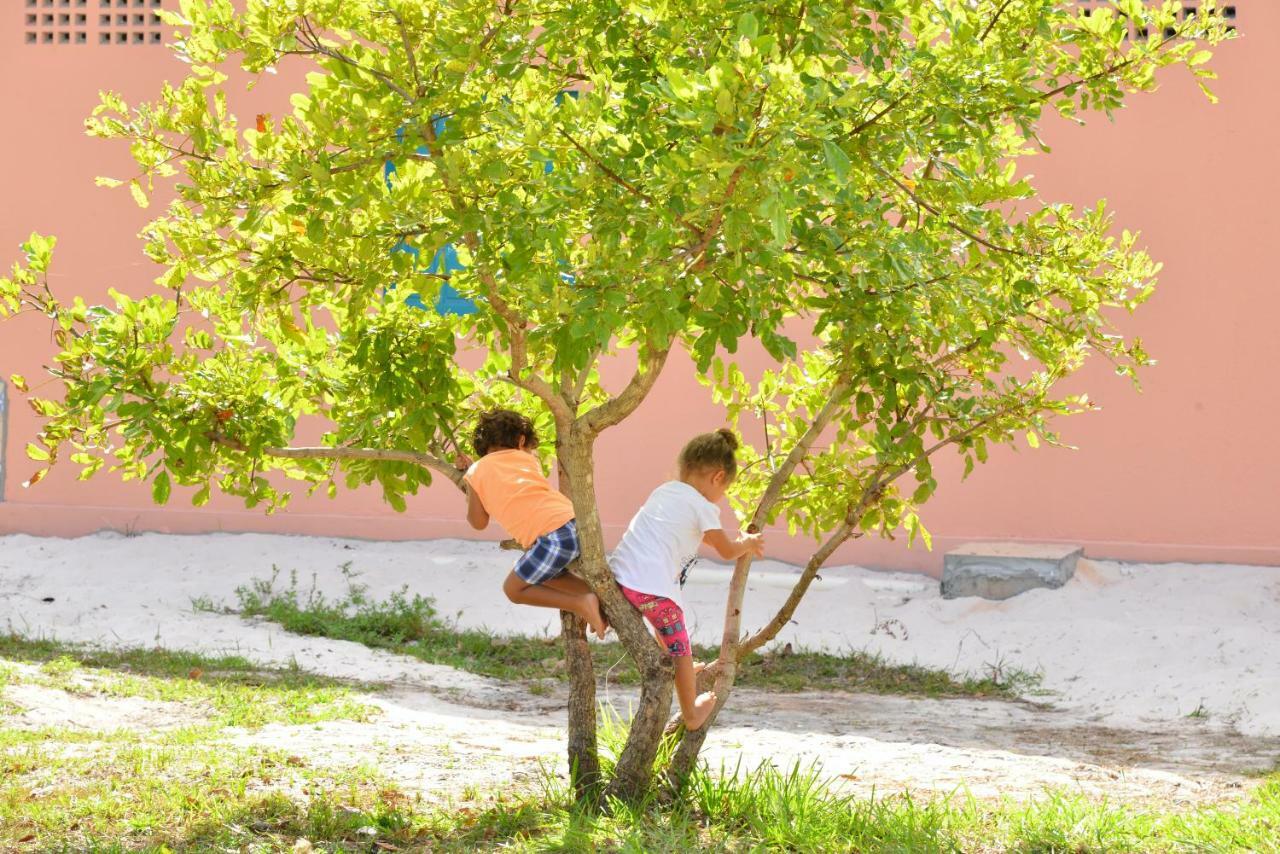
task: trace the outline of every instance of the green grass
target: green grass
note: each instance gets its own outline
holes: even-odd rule
[[[237,590],[238,613],[272,620],[291,632],[351,641],[504,680],[566,679],[560,639],[519,636],[496,637],[484,631],[458,629],[439,617],[431,600],[401,589],[384,601],[370,600],[365,587],[354,582],[345,566],[349,578],[347,595],[337,599],[328,598],[313,586],[304,593],[294,572],[282,586],[279,572]],[[987,697],[1012,700],[1034,689],[1039,678],[1021,671],[1004,670],[981,676],[954,676],[944,671],[913,665],[890,664],[874,654],[855,652],[839,655],[804,650],[785,654],[753,654],[744,661],[737,678],[738,686],[776,691],[834,690],[917,695],[931,697]],[[624,685],[638,683],[638,674],[619,642],[590,644],[597,673]],[[697,646],[694,653],[703,660],[714,660],[719,650]],[[194,606],[204,610],[217,610],[213,604],[204,600]]]
[[[192,710],[192,726],[240,727],[255,728],[271,723],[302,724],[341,719],[366,720],[377,710],[355,698],[352,685],[290,669],[265,668],[240,657],[213,657],[160,649],[104,650],[47,639],[30,639],[11,634],[0,636],[0,659],[8,660],[0,686],[21,678],[12,662],[23,662],[39,666],[31,681],[81,696],[128,698],[187,704]]]
[[[217,712],[205,725],[167,731],[96,733],[50,727],[26,731],[0,724],[0,850],[49,852],[292,851],[300,838],[322,851],[649,851],[1070,852],[1156,852],[1163,854],[1245,851],[1280,854],[1280,773],[1271,773],[1238,803],[1189,811],[1138,807],[1052,792],[1030,804],[980,802],[959,793],[947,798],[854,798],[834,790],[815,768],[720,774],[697,772],[680,796],[634,804],[611,802],[593,810],[574,804],[560,780],[547,776],[540,792],[503,787],[493,793],[464,789],[442,804],[406,795],[368,765],[333,769],[314,755],[234,745],[227,729],[272,720],[310,723],[340,695],[358,715],[361,697],[347,686],[290,670],[265,670],[239,658],[211,658],[159,650],[106,651],[10,636],[0,638],[0,689],[29,681],[75,694],[108,690],[185,708],[194,701]],[[606,769],[622,743],[624,726],[608,715],[600,727]],[[253,701],[273,710],[248,722],[235,708]],[[224,709],[206,688],[245,693]],[[272,699],[271,693],[297,695],[298,702]]]
[[[1280,778],[1274,779],[1238,805],[1179,814],[1140,811],[1077,797],[1053,796],[1031,805],[983,804],[962,796],[920,802],[904,796],[859,800],[833,792],[815,770],[798,769],[723,776],[697,774],[684,795],[672,803],[608,804],[602,809],[579,808],[556,783],[536,795],[501,794],[483,804],[432,805],[403,795],[366,770],[327,776],[271,752],[153,749],[115,754],[110,761],[79,759],[9,766],[0,783],[0,845],[17,847],[20,840],[41,851],[291,850],[299,837],[326,851],[655,851],[1065,852],[1276,852],[1280,827]]]

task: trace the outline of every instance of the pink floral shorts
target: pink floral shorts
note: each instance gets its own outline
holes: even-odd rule
[[[622,591],[627,600],[635,606],[658,633],[660,639],[672,657],[691,657],[691,648],[682,610],[678,605],[668,598],[639,592],[620,585]]]

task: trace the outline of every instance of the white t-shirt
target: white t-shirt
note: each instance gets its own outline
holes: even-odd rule
[[[656,488],[633,518],[619,545],[610,558],[610,565],[619,584],[639,592],[668,598],[682,607],[680,595],[680,576],[695,559],[705,532],[722,528],[719,508],[690,485],[680,481],[670,481]]]

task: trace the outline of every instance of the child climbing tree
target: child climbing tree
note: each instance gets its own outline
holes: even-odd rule
[[[198,506],[216,489],[270,510],[288,504],[287,478],[322,491],[376,485],[395,509],[438,473],[456,481],[457,436],[476,411],[498,404],[524,410],[554,442],[562,485],[574,503],[585,574],[643,676],[641,699],[610,787],[631,796],[649,787],[671,700],[671,668],[610,578],[596,502],[593,453],[598,435],[627,419],[646,398],[674,347],[689,351],[709,390],[753,445],[733,499],[754,527],[783,522],[818,542],[787,602],[766,626],[740,625],[749,558],[734,571],[719,660],[702,677],[729,703],[737,661],[778,634],[824,561],[849,538],[896,532],[929,541],[918,512],[939,485],[931,466],[938,453],[960,453],[969,469],[996,443],[1054,441],[1050,419],[1091,406],[1054,390],[1093,355],[1127,376],[1148,361],[1139,341],[1122,338],[1112,324],[1150,295],[1158,268],[1098,205],[1084,210],[1039,199],[1018,163],[1043,147],[1036,132],[1044,115],[1113,114],[1129,93],[1154,89],[1158,69],[1180,64],[1203,83],[1210,47],[1229,35],[1212,2],[1188,15],[1177,2],[1030,0],[699,0],[635,3],[612,0],[301,0],[293,4],[187,0],[169,18],[189,74],[137,106],[107,92],[87,125],[93,136],[128,142],[139,172],[99,180],[127,187],[138,204],[167,200],[141,237],[157,272],[155,292],[96,306],[47,286],[53,239],[34,235],[0,293],[4,312],[52,317],[61,395],[30,400],[47,421],[28,455],[44,466],[61,461],[149,481],[158,503],[182,486]],[[571,767],[583,792],[597,783],[594,683],[580,628],[568,621]],[[251,75],[303,66],[309,71],[286,116],[244,127],[228,108],[226,90]],[[634,351],[638,368],[618,389],[601,385],[597,366],[621,351]],[[731,356],[749,338],[777,361],[760,377],[746,377]],[[667,774],[677,781],[692,768],[709,725],[682,738]],[[446,282],[479,309],[462,315],[428,311]],[[453,272],[417,264],[447,244],[457,248]],[[460,340],[484,349],[483,365],[467,370],[454,358]],[[324,426],[319,445],[299,445],[296,435]]]

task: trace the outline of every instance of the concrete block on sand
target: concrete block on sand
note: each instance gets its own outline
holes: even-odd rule
[[[992,543],[971,543],[959,547],[945,554],[941,591],[945,599],[974,596],[1001,601],[1034,588],[1060,588],[1072,577],[1083,549],[1077,546],[996,542]]]

